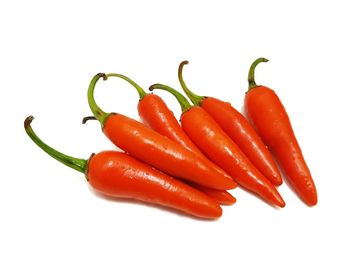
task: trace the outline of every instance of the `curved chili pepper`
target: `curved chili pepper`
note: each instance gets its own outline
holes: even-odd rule
[[[168,174],[215,189],[226,190],[235,187],[235,182],[226,174],[218,173],[213,167],[209,160],[202,158],[184,148],[180,145],[154,131],[143,124],[123,115],[114,113],[108,114],[101,110],[97,105],[93,96],[95,85],[100,78],[106,78],[105,74],[100,73],[92,78],[88,91],[88,99],[89,105],[96,119],[100,121],[104,133],[116,146],[133,156]]]
[[[282,207],[286,206],[284,201],[272,183],[257,170],[257,169],[242,152],[239,148],[225,133],[215,121],[205,110],[198,106],[191,106],[187,100],[182,94],[168,86],[160,84],[150,86],[150,90],[158,89],[162,89],[167,91],[174,95],[180,104],[182,109],[181,124],[186,133],[204,154],[232,176],[238,184],[251,191],[254,192],[270,203]]]
[[[197,154],[206,159],[207,158],[188,137],[179,124],[172,111],[167,106],[163,99],[156,94],[146,93],[144,89],[131,79],[121,74],[114,73],[106,74],[107,78],[112,77],[117,77],[126,81],[134,87],[138,93],[139,97],[138,109],[138,113],[143,122],[152,129],[159,133],[180,144],[187,149]],[[192,183],[191,185],[218,201],[221,204],[228,205],[233,204],[237,201],[229,192],[212,189]],[[215,164],[211,162],[214,168],[220,173],[226,176],[225,172]]]
[[[269,61],[264,58],[259,58],[251,65],[248,78],[249,84],[249,88],[245,98],[245,109],[251,121],[264,141],[275,156],[291,185],[303,201],[308,205],[312,206],[317,204],[317,191],[309,169],[305,161],[300,147],[294,133],[287,113],[282,103],[274,91],[264,86],[256,85],[254,78],[255,68],[259,63]]]
[[[250,160],[261,173],[275,185],[282,185],[282,179],[277,166],[271,154],[268,150],[264,143],[252,126],[251,126],[246,118],[229,103],[212,97],[203,96],[199,96],[193,93],[187,86],[183,79],[182,73],[184,65],[188,64],[188,61],[183,61],[179,66],[178,73],[178,77],[182,88],[194,105],[202,107],[220,126],[225,132],[238,146],[242,151]]]
[[[80,172],[84,173],[89,184],[97,191],[105,195],[116,197],[133,199],[168,207],[199,217],[208,218],[219,218],[222,214],[221,207],[214,200],[197,190],[139,161],[124,153],[113,151],[104,151],[91,156],[89,160],[80,159],[69,156],[57,151],[46,144],[39,138],[31,128],[31,123],[34,117],[30,116],[25,119],[24,125],[26,132],[33,142],[52,157],[64,164]]]

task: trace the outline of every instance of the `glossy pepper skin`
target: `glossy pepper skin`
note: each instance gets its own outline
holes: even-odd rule
[[[146,125],[155,131],[167,137],[173,141],[178,143],[187,149],[201,156],[206,159],[206,158],[196,146],[188,137],[182,129],[174,115],[163,100],[162,98],[155,94],[146,93],[144,89],[131,79],[121,74],[114,73],[106,74],[107,78],[112,77],[117,77],[126,81],[134,87],[138,93],[139,97],[138,110],[139,116]],[[226,191],[217,190],[192,183],[191,185],[213,198],[221,204],[228,205],[235,203],[236,199],[231,194]],[[213,167],[220,173],[226,176],[224,171],[212,162]]]
[[[264,58],[258,58],[252,65],[249,72],[249,89],[245,97],[245,109],[249,118],[262,138],[274,155],[283,170],[286,177],[298,195],[307,205],[312,206],[317,204],[317,191],[309,169],[306,163],[301,150],[294,133],[287,113],[279,98],[273,90],[267,87],[256,84],[254,78],[255,67],[262,62],[267,62],[268,60]]]
[[[190,139],[182,129],[173,113],[167,106],[163,100],[157,95],[153,94],[150,94],[138,103],[138,111],[141,118],[146,124],[154,130],[174,141],[180,144],[185,148],[200,155],[203,155],[201,151],[198,148]]]
[[[160,84],[150,86],[150,90],[161,89],[171,92],[177,99],[180,103],[182,108],[181,125],[186,133],[206,156],[213,161],[231,175],[238,184],[260,196],[269,203],[284,208],[285,204],[282,198],[272,183],[262,175],[242,152],[236,144],[229,138],[215,121],[205,110],[198,106],[191,106],[187,100],[180,93],[168,86]]]
[[[182,73],[184,65],[188,64],[188,61],[184,61],[179,65],[178,75],[182,88],[194,105],[202,107],[220,126],[225,132],[238,146],[260,172],[275,185],[277,186],[282,184],[282,179],[277,166],[271,154],[260,137],[244,116],[231,105],[231,104],[212,97],[199,96],[190,91],[183,79]]]
[[[104,151],[91,156],[89,160],[80,159],[65,155],[53,149],[40,140],[31,128],[31,123],[34,117],[30,116],[25,120],[25,129],[30,138],[41,148],[51,156],[64,164],[85,174],[88,181],[92,188],[101,193],[113,197],[133,199],[168,207],[175,209],[194,216],[211,219],[217,218],[222,215],[222,211],[217,202],[195,189],[143,163],[124,153],[113,151]]]
[[[120,114],[108,114],[102,111],[97,105],[93,97],[94,88],[97,82],[101,77],[105,78],[105,74],[97,74],[91,81],[88,91],[88,99],[90,107],[94,115],[101,123],[104,134],[117,146],[134,157],[170,175],[196,183],[205,186],[220,190],[227,190],[235,187],[235,182],[226,174],[218,173],[213,167],[209,160],[199,158],[193,153],[184,148],[180,145],[161,135],[137,121]]]

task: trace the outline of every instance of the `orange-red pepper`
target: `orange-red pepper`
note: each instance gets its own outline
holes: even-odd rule
[[[170,175],[183,179],[208,187],[220,190],[225,190],[234,188],[237,184],[225,173],[220,173],[214,169],[210,161],[203,158],[198,158],[198,156],[180,145],[154,131],[143,124],[123,115],[114,113],[110,114],[106,113],[99,108],[96,103],[93,96],[95,85],[100,78],[106,78],[105,74],[100,73],[92,78],[88,91],[88,99],[89,105],[94,115],[101,123],[103,132],[116,146],[133,156]]]
[[[284,207],[285,203],[273,184],[260,173],[258,169],[254,166],[238,147],[228,136],[215,121],[205,110],[198,106],[191,106],[185,97],[180,93],[168,86],[160,84],[150,86],[150,90],[161,89],[168,91],[176,97],[180,104],[182,109],[181,124],[185,132],[204,154],[232,176],[238,184],[262,197],[266,201],[276,206]]]
[[[113,151],[105,151],[91,156],[88,160],[75,158],[64,154],[52,148],[46,144],[36,135],[32,129],[31,124],[33,117],[29,116],[24,123],[25,130],[34,143],[51,156],[62,163],[76,170],[85,174],[88,181],[92,188],[101,193],[113,197],[133,199],[168,207],[181,211],[194,216],[212,219],[222,216],[222,210],[218,203],[211,198],[184,183],[169,176],[139,161],[124,153]]]
[[[254,77],[255,68],[259,63],[269,61],[264,58],[258,58],[252,65],[249,71],[248,82],[249,80],[249,89],[245,97],[245,109],[250,119],[254,125],[257,131],[274,155],[279,163],[291,185],[302,200],[307,204],[312,206],[317,204],[317,194],[316,187],[314,183],[309,169],[306,163],[301,150],[294,133],[287,113],[279,98],[273,90],[264,86],[256,85]]]

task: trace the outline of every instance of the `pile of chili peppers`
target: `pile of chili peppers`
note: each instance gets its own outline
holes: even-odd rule
[[[245,96],[244,106],[247,118],[228,103],[213,97],[195,95],[187,86],[183,78],[183,68],[188,62],[184,61],[179,65],[178,76],[182,88],[192,104],[178,91],[164,84],[154,84],[148,90],[164,90],[171,93],[180,104],[182,111],[180,125],[173,113],[159,96],[152,93],[148,93],[132,80],[124,75],[112,73],[108,74],[100,73],[93,77],[88,88],[88,103],[94,116],[84,118],[83,123],[90,119],[97,119],[101,124],[103,133],[124,152],[114,151],[105,151],[91,155],[89,159],[79,159],[64,154],[48,146],[36,135],[31,126],[32,116],[26,118],[24,124],[25,130],[34,143],[55,159],[72,168],[83,173],[93,189],[105,195],[139,200],[172,208],[194,216],[211,219],[220,217],[222,213],[221,205],[231,205],[237,201],[227,190],[233,189],[238,185],[251,192],[273,206],[284,207],[285,203],[277,189],[282,183],[280,168],[285,177],[300,199],[310,206],[316,205],[317,199],[316,188],[292,128],[287,112],[275,92],[270,88],[255,84],[254,74],[257,64],[269,61],[264,58],[259,58],[251,65],[248,76],[249,88]],[[100,79],[106,80],[112,77],[122,78],[133,86],[139,94],[138,113],[143,123],[118,113],[106,113],[96,103],[94,97],[94,89]]]

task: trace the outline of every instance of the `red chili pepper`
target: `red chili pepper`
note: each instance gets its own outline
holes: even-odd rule
[[[154,94],[146,93],[139,85],[129,78],[123,75],[114,73],[105,74],[108,77],[117,77],[123,79],[132,85],[137,91],[139,95],[138,111],[139,115],[144,123],[157,132],[180,144],[187,149],[196,153],[206,159],[204,155],[190,139],[182,129],[172,111],[167,106],[161,97]],[[225,191],[221,191],[209,188],[194,184],[190,184],[216,200],[221,204],[229,205],[235,203],[236,199],[229,193]],[[213,163],[212,164],[219,173],[225,173],[223,170]]]
[[[234,188],[236,184],[227,174],[217,172],[213,167],[209,160],[201,158],[176,143],[147,127],[143,124],[125,116],[120,114],[107,114],[98,107],[93,96],[95,86],[97,82],[101,77],[106,78],[106,75],[100,73],[93,78],[88,89],[88,97],[89,105],[94,115],[101,123],[103,132],[116,146],[133,156],[168,174],[215,189],[224,190]]]
[[[256,85],[254,78],[255,67],[261,62],[267,62],[268,60],[264,58],[258,58],[251,66],[248,79],[249,83],[249,89],[245,97],[245,108],[248,115],[263,140],[275,156],[290,183],[302,200],[307,204],[311,206],[317,204],[317,191],[310,172],[296,138],[286,111],[280,100],[274,91],[264,86]]]
[[[231,175],[239,185],[257,194],[270,203],[282,207],[286,206],[284,201],[272,183],[262,175],[242,152],[239,148],[225,133],[215,121],[205,110],[198,106],[191,106],[187,100],[182,94],[168,86],[160,84],[150,86],[150,90],[161,89],[168,91],[176,97],[180,104],[182,109],[181,124],[185,132],[206,156],[213,161]]]
[[[229,103],[217,99],[212,97],[198,96],[189,90],[183,79],[182,73],[184,65],[188,64],[188,61],[184,61],[179,65],[178,75],[182,88],[194,105],[202,107],[220,126],[225,132],[238,146],[249,159],[256,168],[275,185],[282,185],[282,179],[277,166],[271,154],[262,140],[255,130],[249,123],[247,119]]]
[[[80,159],[69,156],[57,151],[46,144],[35,134],[31,127],[33,116],[28,116],[23,124],[28,135],[38,146],[52,157],[64,164],[76,170],[85,174],[88,181],[92,188],[105,195],[122,198],[134,199],[173,208],[198,217],[209,218],[217,218],[222,215],[222,211],[217,202],[199,191],[139,161],[124,153],[113,151],[105,151],[91,156],[89,160]]]

